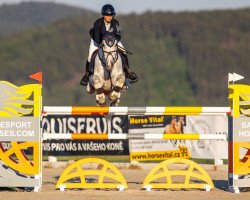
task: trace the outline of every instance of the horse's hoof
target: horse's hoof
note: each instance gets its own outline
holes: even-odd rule
[[[97,101],[101,104],[105,104],[106,103],[105,99],[102,99],[102,98]]]
[[[109,95],[108,99],[109,97],[109,100],[113,102],[116,101],[117,97],[118,99],[118,93],[114,91]]]
[[[115,100],[115,101],[110,104],[110,106],[116,107],[117,105],[118,107],[118,103],[121,101],[118,99]]]
[[[102,103],[101,103],[97,101],[97,106],[104,107],[108,106],[106,104],[106,102]]]
[[[98,106],[102,106],[100,107],[106,106],[106,101],[105,97],[103,98],[98,98],[96,101]]]
[[[112,95],[110,95],[109,98],[110,101],[114,101],[118,98],[116,96]]]

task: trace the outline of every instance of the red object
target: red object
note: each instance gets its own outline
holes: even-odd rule
[[[40,82],[38,83],[42,83],[42,72],[38,72],[38,73],[33,74],[29,76],[29,77],[38,81]]]
[[[246,161],[247,163],[247,161],[250,157],[250,150],[249,148],[246,154],[241,161],[245,163]]]

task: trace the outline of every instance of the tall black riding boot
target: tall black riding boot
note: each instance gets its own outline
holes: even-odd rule
[[[128,59],[126,54],[123,54],[122,57],[123,57],[124,65],[124,70],[126,79],[128,79],[131,84],[132,84],[138,81],[138,79],[137,75],[133,72],[131,72],[129,68],[129,64]]]
[[[86,67],[85,74],[82,78],[80,82],[80,85],[84,86],[88,86],[87,85],[89,81],[89,77],[90,77],[92,73],[91,74],[89,67],[90,63],[87,59],[86,63]]]

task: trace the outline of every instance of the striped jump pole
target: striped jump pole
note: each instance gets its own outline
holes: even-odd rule
[[[227,140],[227,136],[226,135],[214,134],[197,134],[193,133],[187,134],[169,134],[149,133],[140,133],[134,134],[121,133],[117,134],[111,133],[97,133],[93,134],[85,133],[54,133],[56,134],[48,133],[44,133],[43,136],[43,140],[54,139],[59,140],[57,139],[78,140],[108,140],[135,139],[156,140]]]
[[[230,107],[108,107],[86,106],[70,106],[66,107],[54,106],[44,106],[43,116],[44,115],[225,115],[231,112]]]

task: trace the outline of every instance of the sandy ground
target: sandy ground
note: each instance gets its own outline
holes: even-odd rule
[[[55,189],[55,186],[58,178],[65,168],[66,167],[61,166],[56,168],[47,167],[43,167],[43,184],[42,188],[40,192],[28,192],[21,189],[14,191],[6,189],[0,189],[0,200],[14,200],[18,199],[23,200],[36,199],[40,200],[47,199],[55,199],[66,200],[70,199],[74,200],[79,199],[85,199],[89,200],[96,199],[117,199],[121,200],[130,199],[142,200],[153,199],[172,199],[170,200],[179,199],[177,200],[186,199],[190,199],[194,200],[199,199],[213,200],[218,199],[232,199],[245,200],[250,199],[250,191],[245,191],[238,194],[234,194],[227,191],[227,166],[223,166],[215,171],[213,166],[203,166],[206,170],[212,179],[214,183],[215,187],[212,191],[208,192],[201,190],[194,189],[188,190],[153,190],[149,191],[141,190],[142,185],[145,178],[149,172],[156,164],[143,164],[138,167],[134,167],[131,169],[128,164],[116,164],[116,165],[124,176],[128,184],[128,188],[124,191],[108,190],[67,190],[63,192]]]

